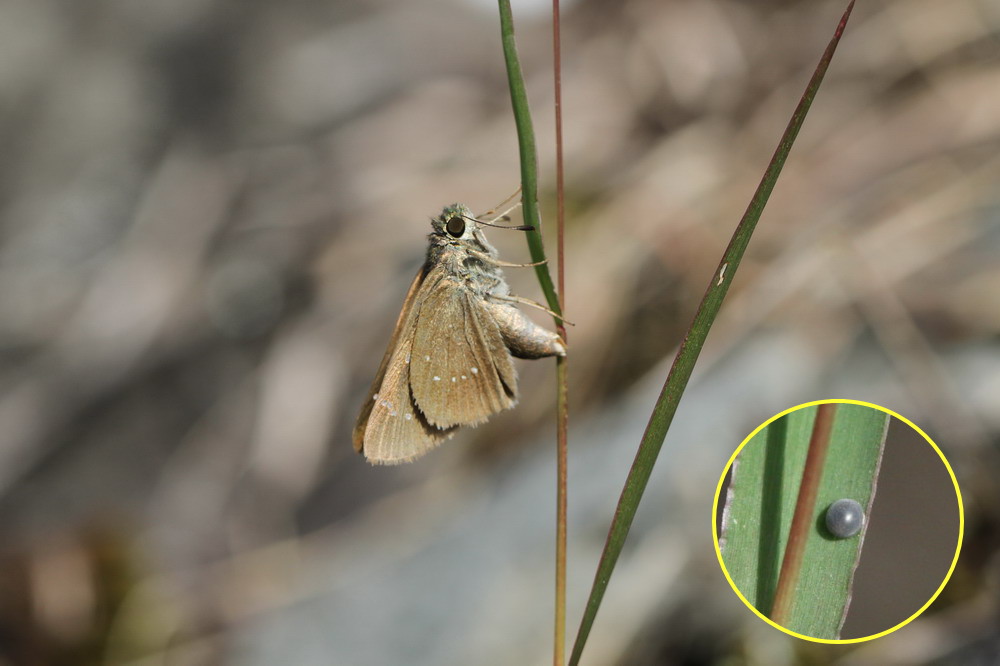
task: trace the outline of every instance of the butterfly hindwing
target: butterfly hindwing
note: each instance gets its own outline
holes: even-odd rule
[[[371,410],[364,436],[363,451],[368,460],[375,463],[392,464],[410,461],[422,455],[453,434],[455,428],[441,429],[429,424],[414,403],[410,390],[410,366],[406,361],[412,347],[412,328],[409,334],[401,338],[394,354],[388,365],[379,392],[373,395]]]
[[[405,298],[386,351],[362,406],[353,433],[353,444],[356,451],[362,452],[368,421],[374,405],[373,396],[378,393],[384,381],[387,368],[405,327],[412,329],[413,323],[412,316],[414,302],[426,275],[426,267],[422,267],[417,273],[412,281]]]
[[[388,464],[407,462],[423,454],[453,434],[453,429],[443,430],[429,425],[414,405],[409,386],[409,360],[421,298],[421,290],[426,274],[422,268],[411,284],[387,350],[361,411],[353,435],[355,449],[363,453],[370,462]]]

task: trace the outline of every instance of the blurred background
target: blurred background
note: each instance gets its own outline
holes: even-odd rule
[[[484,1],[5,0],[0,9],[0,664],[413,664],[543,664],[551,661],[555,482],[553,362],[520,362],[522,404],[475,430],[466,430],[414,465],[373,469],[352,451],[349,431],[388,340],[407,286],[423,258],[430,217],[455,200],[485,211],[514,191],[519,180],[516,141],[502,62],[496,6]],[[1000,658],[1000,459],[1000,6],[992,0],[870,0],[860,3],[748,251],[679,410],[585,653],[585,664],[993,664]],[[569,631],[576,629],[621,486],[673,353],[844,6],[828,1],[578,0],[564,5],[564,98],[567,200],[567,316],[576,323],[570,335]],[[797,641],[761,623],[730,590],[713,553],[711,511],[720,473],[740,441],[769,416],[804,401],[838,397],[873,401],[912,419],[938,443],[956,470],[966,507],[965,546],[951,582],[924,616],[885,639],[835,648]],[[549,250],[554,252],[552,114],[549,3],[515,2],[514,11],[539,141]],[[489,236],[507,261],[528,261],[522,235],[493,229]],[[541,299],[531,270],[507,269],[515,294]]]

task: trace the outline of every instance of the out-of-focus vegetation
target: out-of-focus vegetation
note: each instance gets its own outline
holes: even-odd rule
[[[349,433],[425,244],[429,216],[456,200],[485,211],[517,187],[517,156],[494,7],[488,3],[152,1],[33,2],[0,6],[0,664],[541,664],[549,655],[555,484],[552,363],[521,363],[522,405],[409,467],[373,469],[352,453]],[[869,0],[860,4],[766,211],[675,425],[587,648],[587,663],[794,663],[805,656],[817,663],[989,663],[997,656],[1000,396],[1000,13],[991,0]],[[568,216],[567,317],[572,320],[569,627],[578,619],[615,501],[664,372],[664,350],[683,331],[843,5],[800,0],[579,2],[565,7],[563,47]],[[871,400],[909,417],[935,437],[956,468],[968,509],[966,548],[950,587],[924,617],[891,637],[850,649],[804,645],[759,623],[729,590],[712,554],[711,505],[718,474],[741,439],[765,418],[794,404],[830,396]],[[513,7],[540,143],[543,187],[553,187],[548,6]],[[505,259],[527,261],[521,235],[491,232]],[[516,293],[539,298],[531,271],[507,270]],[[896,596],[893,579],[883,577],[875,599]]]

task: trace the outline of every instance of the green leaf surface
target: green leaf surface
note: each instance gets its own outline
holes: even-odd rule
[[[747,442],[734,463],[724,514],[720,546],[725,570],[745,601],[766,617],[770,612],[797,502],[817,408],[811,405],[787,414],[766,425]],[[792,632],[820,639],[837,640],[850,599],[851,585],[863,542],[864,532],[842,540],[829,533],[825,525],[826,509],[836,500],[847,498],[857,500],[869,515],[890,415],[860,404],[839,404],[834,421],[819,487],[808,526],[802,563],[793,591],[791,614],[783,626]]]

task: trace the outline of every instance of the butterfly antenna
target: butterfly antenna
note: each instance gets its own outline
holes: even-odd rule
[[[495,224],[491,221],[484,220],[473,217],[463,216],[466,219],[483,225],[502,229],[524,231],[533,231],[536,227],[529,225],[510,226]],[[495,220],[500,218],[494,218]]]

